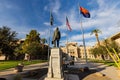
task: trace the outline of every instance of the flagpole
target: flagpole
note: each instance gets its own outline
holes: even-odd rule
[[[66,52],[68,55],[68,32],[66,35]],[[66,27],[67,27],[67,26],[66,25]],[[66,31],[67,33],[67,30]],[[68,60],[68,57],[67,58]]]
[[[67,27],[66,32],[67,32],[66,37],[66,50],[67,56],[68,54],[69,56],[68,51],[68,32],[67,31],[68,29],[66,24],[66,29]],[[68,60],[68,56],[67,57],[67,61]]]
[[[67,54],[68,52],[68,33],[66,29],[67,34],[66,35],[66,40],[67,46],[66,44],[67,48]],[[66,25],[66,27],[67,27],[67,26]]]
[[[48,43],[48,60],[49,62],[49,58],[50,48],[50,26],[49,28],[49,32]]]
[[[82,36],[83,40],[84,52],[86,63],[87,65],[88,63],[87,57],[86,48],[84,36],[84,30],[82,26],[83,26],[82,23],[82,17],[81,15],[81,20],[80,25],[81,23],[81,28]]]
[[[70,29],[71,32],[71,28],[67,17],[66,15],[66,23],[67,33],[66,37],[67,41],[67,47],[66,45],[68,55],[68,59],[70,59],[70,53],[68,53],[68,30]]]
[[[82,26],[83,26],[82,23],[82,14],[81,16],[80,11],[79,9],[80,18],[81,18],[80,22],[82,35],[83,43],[84,48],[84,52],[86,64],[88,67],[88,63],[86,50],[85,42],[84,35],[84,30]],[[80,6],[78,3],[78,10]]]
[[[52,27],[51,22],[51,14],[52,14],[50,9],[50,23],[49,31],[48,35],[49,33],[48,42],[48,60],[49,61],[50,54],[50,40],[51,28],[50,27]],[[48,62],[48,65],[50,63]]]
[[[52,11],[50,9],[50,21],[49,34],[49,42],[48,55],[48,62],[49,60],[48,65],[50,68],[49,69],[51,73],[51,75],[49,76],[53,77],[53,72],[52,61],[52,57],[50,57],[50,38],[51,32],[51,28],[53,25],[53,20]],[[49,64],[49,62],[50,62],[50,63]]]
[[[66,47],[67,49],[67,53],[68,55],[67,60],[69,60],[70,53],[69,55],[68,50],[68,28],[67,30],[66,39],[67,43]],[[66,25],[66,27],[67,27],[67,26]]]

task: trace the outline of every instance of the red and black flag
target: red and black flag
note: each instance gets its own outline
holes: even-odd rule
[[[80,7],[81,14],[86,18],[90,18],[90,14],[88,10],[82,7]]]
[[[53,16],[51,11],[50,13],[50,25],[52,26],[54,21]]]
[[[70,31],[72,30],[69,23],[67,16],[66,17],[66,25]]]

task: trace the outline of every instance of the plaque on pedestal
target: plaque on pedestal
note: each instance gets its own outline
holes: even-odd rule
[[[47,77],[46,76],[45,80],[65,80],[63,78],[62,65],[62,53],[61,53],[59,48],[53,48],[51,49],[51,53],[50,57],[48,70]]]

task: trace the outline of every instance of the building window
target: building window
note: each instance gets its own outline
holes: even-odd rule
[[[69,54],[74,55],[75,51],[74,53],[74,49],[68,49],[68,53],[71,53]]]

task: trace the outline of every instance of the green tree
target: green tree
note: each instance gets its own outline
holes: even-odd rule
[[[16,61],[17,60],[23,60],[25,55],[22,48],[22,42],[21,44],[17,44],[17,48],[16,46],[14,53]]]
[[[91,49],[91,54],[93,54],[96,58],[96,56],[100,56],[101,54],[101,58],[104,60],[105,60],[105,56],[108,56],[109,55],[106,49],[106,47],[113,53],[114,53],[113,48],[114,48],[117,53],[120,53],[120,48],[118,44],[116,43],[118,42],[105,40],[104,41],[103,45],[97,46]]]
[[[41,50],[41,46],[40,39],[39,35],[41,35],[35,30],[31,30],[29,34],[26,35],[26,38],[22,46],[22,49],[25,54],[27,53],[29,56],[28,58],[29,60],[39,54],[40,56]]]
[[[26,40],[24,41],[28,44],[30,44],[32,42],[36,42],[40,43],[40,39],[39,35],[41,35],[35,30],[31,30],[29,34],[26,35]]]
[[[14,31],[10,31],[12,30],[6,26],[4,26],[0,28],[0,49],[2,54],[5,55],[5,60],[9,59],[12,55],[13,56],[14,49],[15,47],[15,43],[17,40],[16,35],[18,34]]]
[[[91,35],[94,33],[99,46],[100,46],[99,35],[97,34],[102,32],[98,29],[95,29],[91,31]]]
[[[48,41],[44,38],[42,38],[41,41],[42,49],[44,50],[45,43]]]
[[[113,53],[114,53],[112,49],[113,47],[117,53],[120,53],[120,47],[118,43],[114,41],[110,40],[104,40],[104,45]]]
[[[42,38],[41,41],[44,45],[47,41],[45,38]]]
[[[44,38],[42,38],[41,41],[42,45],[41,43],[42,47],[42,56],[45,56],[43,57],[41,58],[43,59],[47,59],[48,50],[48,46],[44,44],[48,41]]]
[[[101,46],[100,44],[100,46],[92,48],[91,50],[91,54],[93,54],[96,59],[97,56],[101,56],[102,59],[105,60],[105,57],[103,57],[107,55],[107,52],[105,46]]]

